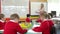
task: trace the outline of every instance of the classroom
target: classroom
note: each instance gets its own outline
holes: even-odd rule
[[[0,0],[0,34],[60,34],[60,0]]]

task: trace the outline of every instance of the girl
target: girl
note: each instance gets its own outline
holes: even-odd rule
[[[45,10],[43,13],[40,13],[39,18],[35,21],[41,23],[42,21],[42,16],[43,14],[47,14]]]
[[[46,14],[42,14],[41,17],[41,21],[42,19],[41,25],[38,27],[33,28],[33,31],[38,32],[42,32],[42,34],[50,34],[50,29],[53,24],[53,22],[52,21],[47,19]]]

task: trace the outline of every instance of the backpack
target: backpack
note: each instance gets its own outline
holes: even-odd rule
[[[51,27],[50,34],[56,34],[56,29],[54,25]]]
[[[56,34],[56,29],[54,25],[51,27],[50,34]],[[50,25],[48,20],[48,26],[50,30]]]

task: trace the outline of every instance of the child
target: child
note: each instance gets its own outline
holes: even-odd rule
[[[30,14],[27,14],[26,23],[25,23],[27,26],[27,28],[30,28],[32,24],[31,25],[32,20],[30,18]]]
[[[16,14],[12,14],[10,17],[11,20],[10,21],[6,23],[4,30],[4,34],[17,34],[18,31],[20,34],[23,34],[27,32],[27,30],[26,29],[22,29],[20,25],[18,24],[19,18],[20,17]]]
[[[30,15],[31,14],[27,14],[26,22],[29,23],[31,22]]]
[[[41,21],[42,19],[41,25],[38,27],[33,28],[33,31],[38,32],[42,32],[42,34],[50,34],[50,29],[53,24],[53,22],[52,21],[47,19],[44,13],[43,15],[42,13],[41,17]]]
[[[41,23],[42,21],[42,14],[40,14],[39,17],[36,22]],[[45,10],[43,13],[43,14],[47,14]]]
[[[0,30],[4,29],[5,22],[4,21],[4,14],[0,14]]]

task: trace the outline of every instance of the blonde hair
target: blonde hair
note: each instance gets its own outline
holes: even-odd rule
[[[18,19],[19,19],[19,15],[17,14],[12,14],[10,17],[11,20],[13,20],[17,18]]]
[[[43,5],[45,4],[41,3],[41,9],[45,6]]]
[[[0,19],[4,18],[5,15],[4,14],[0,14]]]
[[[39,16],[41,17],[42,16],[47,19],[47,18],[50,19],[50,15],[48,15],[46,11],[42,11],[44,12]]]

